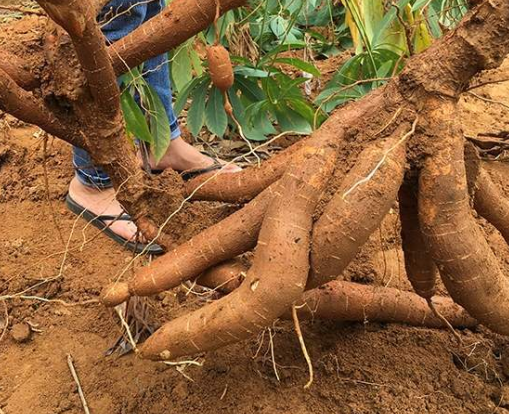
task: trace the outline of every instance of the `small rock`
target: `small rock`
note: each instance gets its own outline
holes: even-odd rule
[[[29,325],[25,323],[18,323],[12,326],[10,333],[12,337],[15,341],[19,343],[23,343],[29,341],[31,336],[31,331]]]

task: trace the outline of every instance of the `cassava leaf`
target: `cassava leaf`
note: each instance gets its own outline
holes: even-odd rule
[[[213,133],[219,137],[221,137],[224,135],[228,122],[226,113],[224,109],[224,102],[222,94],[220,90],[213,86],[210,93],[209,98],[206,105],[205,114],[205,123],[209,130]]]

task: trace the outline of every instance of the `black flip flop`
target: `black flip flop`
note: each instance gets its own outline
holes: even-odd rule
[[[213,160],[213,164],[207,167],[197,169],[187,170],[180,173],[181,176],[184,181],[188,181],[199,176],[200,175],[208,173],[214,171],[219,170],[224,167],[217,158],[213,157],[206,153],[202,152],[205,156],[206,155]],[[165,170],[152,169],[151,173],[155,175],[161,174]]]
[[[82,217],[104,233],[108,237],[125,247],[127,249],[135,252],[136,254],[143,253],[155,255],[159,255],[164,253],[162,247],[156,244],[152,244],[147,248],[148,244],[138,243],[130,241],[120,236],[111,230],[106,222],[107,221],[121,220],[122,221],[133,221],[129,214],[122,214],[120,217],[111,215],[97,215],[93,213],[77,203],[67,193],[66,200],[66,204],[70,211]]]

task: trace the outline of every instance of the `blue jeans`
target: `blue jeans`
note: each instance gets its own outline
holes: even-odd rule
[[[112,43],[127,35],[145,22],[159,13],[164,7],[164,0],[155,0],[139,4],[140,0],[113,0],[102,10],[98,18],[99,22],[106,22],[102,29],[108,43]],[[166,53],[146,61],[143,67],[144,78],[157,92],[164,106],[170,122],[171,132],[171,140],[180,137],[180,129],[172,107],[172,95],[170,81],[169,66]],[[109,176],[99,168],[95,167],[88,152],[78,147],[73,147],[73,162],[77,177],[81,183],[98,188],[107,188],[112,186]]]

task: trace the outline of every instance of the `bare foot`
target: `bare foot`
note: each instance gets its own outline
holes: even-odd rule
[[[115,198],[115,191],[113,188],[101,189],[92,188],[83,184],[75,177],[71,182],[69,188],[69,195],[74,201],[88,210],[97,215],[109,215],[116,216],[122,213],[124,210]],[[155,160],[151,157],[150,161],[153,169],[161,169],[171,168],[179,172],[198,169],[205,168],[213,164],[214,160],[203,154],[191,145],[186,142],[181,138],[173,140],[168,151],[159,163],[155,166]],[[109,226],[112,231],[129,241],[134,241],[137,233],[137,227],[132,221],[116,221]],[[233,173],[241,171],[241,168],[233,164],[223,167],[222,172]],[[105,221],[106,225],[110,222]]]
[[[114,188],[100,189],[89,187],[83,184],[75,177],[71,182],[69,188],[69,195],[74,201],[88,210],[97,215],[108,215],[117,216],[125,211],[115,198],[115,192]],[[110,229],[120,236],[130,241],[134,241],[137,231],[136,225],[131,221],[126,221],[116,221],[111,224]],[[110,222],[105,221],[106,225]]]
[[[214,161],[213,159],[202,153],[180,137],[171,141],[169,149],[157,165],[151,155],[149,161],[153,170],[163,170],[168,168],[172,168],[176,171],[182,172],[187,171],[205,168],[213,165]],[[234,164],[224,165],[221,171],[227,173],[233,173],[241,171],[241,168]],[[225,162],[220,160],[223,165]]]

